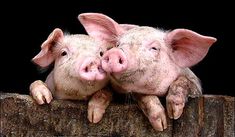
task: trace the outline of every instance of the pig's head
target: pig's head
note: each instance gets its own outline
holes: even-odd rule
[[[61,91],[67,90],[70,91],[78,91],[83,95],[88,95],[104,87],[108,80],[106,74],[101,67],[101,58],[100,54],[102,53],[102,49],[100,43],[94,39],[86,35],[64,35],[60,29],[55,29],[49,36],[46,41],[42,44],[40,53],[31,60],[38,65],[42,67],[46,67],[53,63],[54,63],[54,70],[53,68],[54,77],[55,89]]]
[[[102,65],[103,69],[111,74],[112,80],[128,91],[150,94],[162,95],[166,93],[168,86],[174,81],[184,68],[190,67],[201,61],[207,53],[209,48],[216,40],[215,38],[201,35],[190,30],[184,29],[176,29],[172,31],[164,31],[150,27],[131,26],[126,29],[110,18],[102,14],[94,13],[86,13],[80,15],[81,21],[89,35],[101,40],[110,42],[116,46],[105,53],[102,58]]]

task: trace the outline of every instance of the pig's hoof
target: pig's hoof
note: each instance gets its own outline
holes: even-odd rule
[[[167,124],[165,112],[164,108],[160,108],[162,109],[155,110],[149,114],[149,120],[151,124],[156,131],[162,131],[167,128]]]
[[[51,93],[48,89],[48,88],[42,85],[42,86],[35,87],[35,89],[32,89],[31,94],[34,99],[34,101],[35,99],[37,103],[41,105],[45,103],[48,103],[49,104],[53,98]]]
[[[105,114],[105,109],[100,108],[96,107],[93,106],[92,108],[92,106],[88,106],[88,120],[92,123],[97,123],[102,119],[104,112]]]
[[[167,96],[166,100],[166,104],[168,116],[172,119],[177,119],[182,115],[185,104],[185,98],[182,96],[172,95],[168,95],[170,96]]]

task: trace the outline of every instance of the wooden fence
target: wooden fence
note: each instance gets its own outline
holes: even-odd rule
[[[0,119],[0,136],[31,136],[35,137],[58,136],[67,136],[90,137],[98,136],[99,137],[235,137],[235,97],[212,95],[204,95],[195,99],[190,98],[187,104],[183,114],[178,120],[172,120],[168,119],[168,128],[162,132],[157,132],[152,128],[147,119],[139,109],[136,104],[118,104],[112,103],[108,108],[102,120],[97,124],[90,123],[87,119],[87,104],[84,102],[55,100],[48,104],[40,106],[35,103],[30,96],[26,95],[13,94],[9,93],[0,93],[1,116]]]

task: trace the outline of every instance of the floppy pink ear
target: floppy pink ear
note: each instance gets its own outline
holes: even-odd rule
[[[56,28],[48,37],[46,41],[41,45],[41,50],[32,60],[33,62],[42,67],[46,67],[50,65],[54,60],[55,58],[52,53],[51,49],[54,44],[61,38],[63,37],[63,33],[61,29],[57,28]]]
[[[206,36],[204,36],[190,30],[184,29],[175,29],[167,34],[165,38],[166,43],[171,46],[172,49],[171,56],[175,63],[181,67],[189,67],[194,65],[201,61],[206,55],[209,49],[216,40],[217,39],[212,37]]]
[[[119,24],[109,17],[103,14],[97,13],[83,13],[78,16],[78,18],[81,23],[84,27],[88,34],[93,37],[100,40],[115,44],[117,39],[116,38],[123,33],[124,30],[119,26]]]

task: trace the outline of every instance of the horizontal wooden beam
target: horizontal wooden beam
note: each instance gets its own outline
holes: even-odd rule
[[[0,116],[1,114],[0,136],[35,136],[39,137],[52,136],[80,136],[82,137],[87,136],[91,137],[95,136],[116,137],[121,137],[125,136],[130,137],[149,137],[147,136],[156,137],[196,137],[219,136],[234,137],[235,135],[234,131],[235,127],[235,97],[212,95],[204,95],[198,98],[190,98],[187,104],[183,114],[178,120],[172,120],[168,119],[168,128],[162,132],[158,132],[153,129],[147,119],[139,109],[136,104],[119,104],[111,103],[106,112],[102,120],[96,124],[89,123],[87,119],[87,106],[86,102],[76,101],[54,100],[49,104],[39,106],[34,102],[30,96],[10,93],[0,93],[0,103],[1,107]]]

